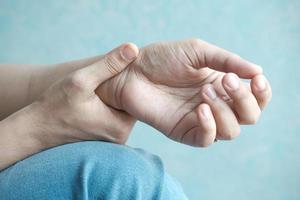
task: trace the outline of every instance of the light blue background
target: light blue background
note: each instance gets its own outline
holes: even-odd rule
[[[272,103],[265,111],[257,126],[243,127],[241,136],[232,142],[219,142],[208,149],[196,149],[173,142],[169,140],[147,125],[138,123],[134,130],[129,144],[136,147],[141,147],[162,157],[169,172],[181,182],[187,194],[192,200],[205,199],[215,200],[219,199],[246,200],[258,199],[267,200],[300,200],[300,194],[300,88],[300,0],[250,0],[246,1],[236,0],[213,0],[159,1],[125,0],[121,1],[55,0],[50,1],[32,0],[0,0],[0,62],[29,63],[53,63],[96,55],[107,51],[125,41],[132,41],[141,46],[157,41],[198,37],[233,51],[250,60],[263,66],[266,74],[272,85],[274,94]]]

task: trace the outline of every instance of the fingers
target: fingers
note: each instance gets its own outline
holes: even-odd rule
[[[200,59],[198,63],[200,63],[204,65],[205,66],[198,66],[201,67],[208,67],[218,71],[227,72],[231,72],[236,73],[239,77],[244,78],[251,78],[256,75],[262,73],[262,68],[259,66],[255,64],[243,59],[237,55],[213,45],[201,40],[197,39],[193,40],[192,41],[193,47],[197,52],[198,58]]]
[[[227,93],[232,100],[232,106],[237,115],[240,124],[255,124],[259,118],[261,111],[259,106],[254,96],[244,83],[242,83],[237,75],[232,73],[227,73],[223,78],[222,83]]]
[[[214,116],[216,122],[217,128],[217,134],[216,139],[226,140],[230,140],[238,136],[240,132],[240,127],[235,115],[232,110],[223,100],[218,97],[212,85],[208,84],[203,87],[202,94],[202,96],[204,100],[210,107]]]
[[[125,68],[137,57],[138,53],[138,48],[133,43],[128,43],[114,49],[110,52],[103,56],[103,58],[96,62],[88,66],[77,71],[72,74],[71,79],[72,84],[79,88],[83,88],[84,90],[88,90],[92,92],[103,82],[114,76],[119,73]]]
[[[175,128],[169,136],[174,139],[185,144],[198,147],[206,147],[212,144],[216,137],[216,124],[212,112],[210,108],[207,104],[203,103],[198,106],[192,111],[183,117],[183,119],[179,122]]]
[[[270,101],[272,97],[272,93],[271,86],[263,75],[256,75],[251,81],[251,89],[253,93],[256,98],[258,104],[261,109],[264,109],[266,106]]]

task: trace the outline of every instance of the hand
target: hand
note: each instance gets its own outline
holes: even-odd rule
[[[129,67],[117,76],[101,85],[96,91],[103,101],[116,108],[126,111],[136,118],[156,128],[173,140],[194,146],[207,146],[213,143],[216,139],[225,140],[232,139],[240,133],[240,124],[253,124],[258,120],[261,110],[267,105],[271,98],[271,88],[264,76],[260,67],[245,60],[236,55],[200,40],[194,39],[184,41],[153,44],[141,49],[139,56]],[[250,86],[242,82],[239,78],[251,79]]]
[[[134,118],[125,112],[110,107],[103,103],[95,93],[95,89],[102,83],[119,73],[130,63],[137,57],[138,51],[137,47],[132,44],[125,44],[113,50],[98,61],[90,65],[76,71],[59,81],[53,84],[42,96],[35,104],[41,111],[45,117],[41,118],[43,124],[46,124],[44,132],[51,133],[53,140],[58,140],[71,142],[83,140],[103,140],[118,143],[124,143],[127,139],[130,132],[135,122]],[[56,141],[51,143],[58,143]]]

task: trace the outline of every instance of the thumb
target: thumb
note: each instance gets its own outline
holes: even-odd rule
[[[239,77],[244,78],[252,78],[256,75],[262,73],[263,71],[261,67],[244,59],[237,55],[226,50],[201,40],[197,39],[196,40],[192,40],[192,45],[198,54],[199,54],[198,57],[202,59],[204,58],[204,62],[200,60],[198,63],[202,63],[205,65],[203,66],[197,66],[200,67],[208,67],[215,70],[225,72],[231,72],[237,74]]]
[[[85,81],[86,87],[84,88],[89,88],[93,90],[95,90],[100,84],[121,72],[122,71],[138,56],[139,51],[136,45],[132,43],[126,43],[114,49],[105,55],[98,61],[80,70],[81,72],[80,73],[82,77],[85,77]]]

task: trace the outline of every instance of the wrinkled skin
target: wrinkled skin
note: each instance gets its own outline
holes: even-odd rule
[[[225,72],[234,72],[243,78],[255,79],[255,77],[262,72],[260,68],[249,62],[244,60],[237,56],[219,48],[202,41],[193,39],[176,42],[169,42],[152,44],[141,49],[138,58],[127,68],[123,72],[101,85],[96,91],[104,102],[117,109],[124,110],[136,118],[156,128],[173,140],[194,146],[208,146],[216,139],[231,139],[237,136],[240,131],[240,124],[253,124],[259,118],[260,110],[269,100],[271,95],[266,95],[260,101],[256,101],[255,97],[248,88],[247,91],[250,95],[252,118],[244,120],[242,116],[237,116],[234,106],[234,102],[228,95],[222,83]],[[204,91],[209,87],[213,87],[216,91],[218,98],[213,102],[206,97]],[[203,116],[203,107],[207,108],[210,117]],[[247,87],[243,83],[241,87]]]

